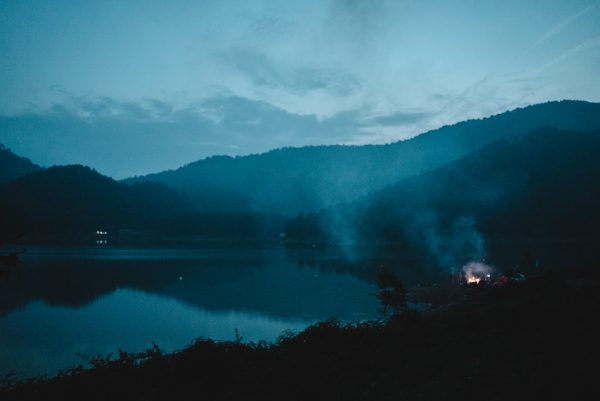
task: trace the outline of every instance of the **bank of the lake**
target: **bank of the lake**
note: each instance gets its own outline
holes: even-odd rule
[[[94,361],[96,367],[88,370],[76,368],[54,378],[15,383],[2,391],[2,398],[8,400],[40,399],[85,400],[125,399],[166,400],[206,399],[215,400],[394,400],[398,399],[421,400],[466,399],[488,400],[541,399],[592,399],[597,391],[597,371],[600,305],[598,273],[583,276],[550,274],[539,278],[495,288],[475,289],[469,292],[467,300],[438,313],[423,315],[411,313],[390,321],[346,325],[330,322],[316,324],[297,334],[284,337],[273,343],[250,343],[242,341],[218,342],[200,339],[179,353],[166,354],[157,349],[135,355],[123,353],[112,360],[99,358]]]

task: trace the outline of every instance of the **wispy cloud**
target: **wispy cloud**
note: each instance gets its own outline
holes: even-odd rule
[[[445,124],[486,116],[527,104],[568,97],[600,102],[598,1],[582,0],[567,3],[562,0],[539,2],[483,2],[474,7],[472,1],[312,0],[297,2],[252,1],[148,2],[141,8],[133,2],[110,3],[82,0],[76,3],[56,2],[50,14],[42,7],[19,7],[16,2],[0,2],[0,115],[5,123],[41,122],[36,129],[27,131],[18,141],[33,150],[50,161],[59,163],[62,148],[81,153],[81,161],[99,167],[114,162],[105,172],[120,175],[169,167],[215,153],[244,154],[286,146],[340,143],[378,143],[404,139]],[[110,155],[102,143],[111,140],[122,144],[121,162]],[[5,129],[0,139],[17,138]],[[535,42],[535,51],[527,51],[529,42]]]
[[[360,88],[360,79],[348,71],[325,68],[320,68],[305,66],[289,65],[279,60],[274,60],[264,53],[257,50],[239,48],[219,52],[218,56],[226,66],[242,76],[248,77],[254,85],[278,88],[300,94],[316,90],[326,91],[339,96],[346,96]]]
[[[598,2],[596,1],[588,6],[562,20],[551,29],[544,33],[533,45],[533,47],[538,46],[549,40],[551,38],[565,30],[568,26],[581,17],[587,14],[598,6]]]
[[[265,102],[225,94],[215,96],[184,105],[174,105],[165,101],[149,98],[139,102],[119,101],[108,97],[94,98],[72,97],[68,103],[54,105],[50,108],[33,113],[9,117],[0,117],[0,142],[44,165],[79,163],[92,166],[103,173],[119,178],[171,168],[215,154],[238,155],[265,152],[278,147],[346,143],[359,133],[360,115],[352,112],[343,112],[321,121],[314,115],[300,115],[288,112]]]
[[[569,48],[562,53],[557,57],[546,63],[536,68],[533,72],[541,72],[550,68],[567,60],[581,51],[587,49],[594,48],[600,45],[600,34],[591,38],[585,40],[581,42],[576,45]]]
[[[420,122],[432,116],[433,113],[430,111],[398,111],[396,112],[371,118],[367,120],[368,124],[387,126],[399,126],[415,124]]]

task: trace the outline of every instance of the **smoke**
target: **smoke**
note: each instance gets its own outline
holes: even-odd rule
[[[379,227],[389,223],[391,227],[395,227],[396,233],[391,233],[387,240],[404,242],[410,244],[412,249],[423,255],[427,265],[432,265],[449,273],[459,272],[462,267],[470,262],[483,262],[487,256],[485,239],[482,233],[478,230],[475,218],[469,214],[453,218],[431,209],[415,209],[408,207],[402,207],[389,213],[378,216],[378,220],[366,222],[360,218],[366,211],[359,208],[355,209],[348,207],[329,208],[323,227],[331,240],[340,246],[348,260],[352,260],[362,253],[355,247],[361,244],[369,244],[371,240],[380,240],[382,233],[378,231],[372,232],[361,231],[361,225]]]
[[[360,237],[357,231],[357,217],[358,213],[354,208],[350,208],[340,205],[340,206],[328,209],[327,222],[323,227],[328,237],[339,246],[339,249],[342,253],[345,260],[350,261],[356,261],[359,256],[358,248],[360,241]]]
[[[471,216],[462,216],[457,218],[448,225],[441,222],[439,217],[435,212],[429,211],[414,216],[412,233],[409,232],[408,238],[415,245],[425,250],[429,257],[433,259],[437,266],[449,272],[455,272],[467,262],[484,260],[486,256],[486,250],[485,239],[476,226],[475,219]]]
[[[492,267],[484,263],[478,262],[469,262],[462,267],[465,279],[469,283],[473,283],[471,282],[479,283],[481,279],[489,277],[493,271]]]

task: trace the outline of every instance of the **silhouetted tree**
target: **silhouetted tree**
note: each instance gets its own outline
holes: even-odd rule
[[[402,313],[406,308],[406,292],[402,280],[394,273],[387,271],[381,271],[377,277],[377,282],[379,290],[376,294],[383,307],[383,311],[384,315],[387,315],[388,310],[392,309],[392,315]]]

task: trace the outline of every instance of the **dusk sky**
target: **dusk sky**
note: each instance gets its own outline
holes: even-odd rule
[[[83,163],[117,179],[172,168],[213,154],[244,155],[286,146],[387,143],[465,119],[483,117],[525,105],[558,99],[600,100],[600,2],[588,0],[502,1],[361,1],[357,0],[279,1],[1,1],[0,8],[0,142],[40,165]]]

